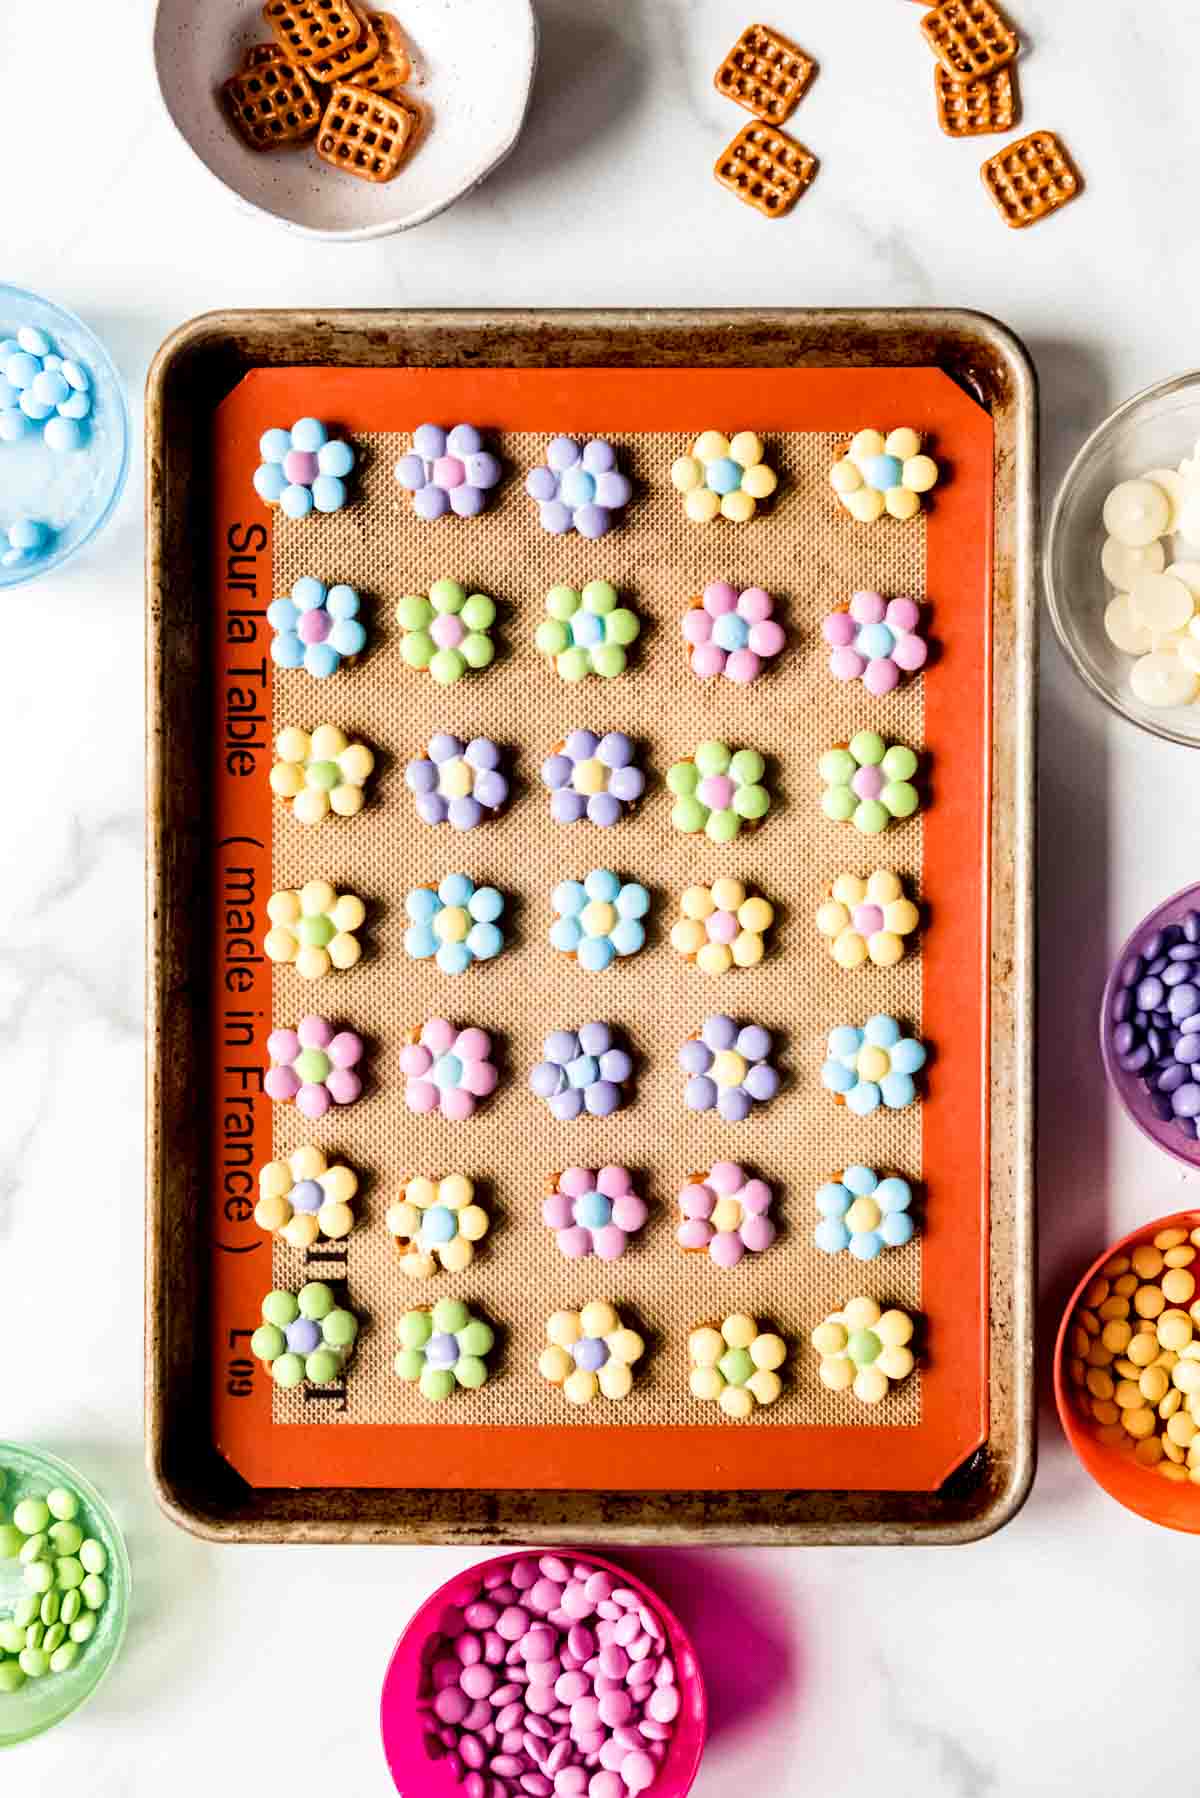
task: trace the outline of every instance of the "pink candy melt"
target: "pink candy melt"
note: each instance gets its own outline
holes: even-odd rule
[[[512,1567],[513,1581],[480,1589],[475,1601],[442,1613],[443,1632],[427,1640],[422,1649],[423,1685],[418,1700],[429,1756],[444,1761],[468,1798],[627,1798],[654,1784],[680,1707],[675,1670],[660,1621],[633,1589],[615,1586],[609,1575],[547,1555],[532,1566],[524,1561]],[[500,1608],[482,1595],[485,1590],[521,1598]],[[500,1672],[493,1666],[489,1646],[500,1650]],[[557,1622],[539,1622],[539,1612]]]
[[[318,476],[319,468],[318,459],[315,453],[295,450],[291,450],[284,459],[283,468],[284,476],[289,483],[304,486],[311,486]]]
[[[726,660],[725,652],[711,642],[701,642],[694,647],[691,658],[691,666],[698,677],[707,678],[720,674],[724,669]]]

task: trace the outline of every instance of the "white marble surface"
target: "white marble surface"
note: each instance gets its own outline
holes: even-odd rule
[[[1087,173],[1088,193],[1062,217],[1022,238],[994,217],[974,171],[989,145],[948,143],[932,125],[930,63],[903,0],[775,0],[768,13],[823,65],[794,127],[823,160],[819,180],[790,221],[766,226],[715,187],[707,168],[740,116],[709,89],[711,68],[750,10],[714,0],[542,0],[546,50],[528,133],[510,164],[479,193],[416,234],[334,254],[247,221],[190,163],[160,114],[148,78],[149,0],[58,0],[52,26],[105,121],[81,150],[46,131],[45,30],[37,8],[0,6],[0,69],[40,73],[5,81],[2,274],[73,306],[105,337],[137,398],[154,347],[182,318],[210,307],[264,305],[956,303],[996,311],[1026,339],[1041,370],[1047,493],[1082,434],[1119,398],[1196,360],[1195,136],[1187,109],[1200,81],[1200,41],[1188,8],[1104,0],[1012,0],[1031,49],[1020,66],[1028,123],[1061,129]],[[0,1432],[75,1456],[111,1494],[128,1531],[139,1590],[128,1649],[102,1698],[70,1725],[4,1763],[31,1798],[85,1777],[90,1798],[206,1798],[217,1780],[235,1794],[340,1783],[359,1798],[383,1798],[390,1788],[375,1739],[376,1694],[391,1638],[419,1597],[464,1557],[438,1550],[213,1550],[159,1519],[141,1469],[142,542],[139,467],[117,518],[96,550],[61,575],[8,595],[0,703],[10,787],[0,914],[0,1308],[6,1346],[0,1382]],[[739,1667],[711,1665],[720,1725],[695,1792],[867,1798],[882,1788],[934,1798],[1038,1794],[1194,1775],[1189,1733],[1163,1726],[1194,1698],[1194,1632],[1189,1608],[1158,1598],[1194,1550],[1121,1512],[1086,1482],[1045,1411],[1041,1471],[1032,1500],[1012,1527],[982,1546],[950,1551],[675,1554],[654,1563],[669,1589],[721,1585],[741,1623],[725,1644]],[[1042,1286],[1047,1333],[1075,1269],[1108,1237],[1184,1200],[1185,1178],[1106,1105],[1094,1050],[1094,1009],[1107,955],[1149,905],[1195,876],[1195,759],[1103,714],[1047,641],[1042,690]]]

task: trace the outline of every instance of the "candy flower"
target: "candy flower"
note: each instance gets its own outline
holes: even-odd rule
[[[401,656],[408,667],[428,671],[436,683],[451,686],[470,670],[483,670],[493,661],[495,650],[489,632],[497,614],[494,600],[480,592],[469,594],[460,582],[441,578],[430,585],[428,597],[413,593],[401,598],[396,608],[396,619],[401,628]]]
[[[731,1314],[719,1325],[705,1325],[691,1332],[688,1343],[690,1367],[689,1386],[693,1396],[704,1402],[716,1401],[725,1415],[740,1422],[750,1416],[756,1408],[776,1402],[783,1389],[778,1370],[784,1366],[787,1351],[783,1339],[775,1333],[761,1331],[754,1317],[744,1314]]]
[[[844,1025],[829,1031],[826,1059],[821,1072],[822,1085],[857,1115],[867,1117],[881,1105],[889,1109],[902,1109],[916,1100],[917,1091],[913,1076],[924,1067],[927,1057],[925,1045],[915,1038],[903,1036],[897,1019],[884,1013],[869,1018],[862,1028]]]
[[[675,829],[691,835],[703,831],[712,841],[722,843],[734,840],[744,827],[753,826],[767,815],[771,798],[764,783],[765,761],[758,752],[748,749],[732,750],[723,742],[709,740],[699,744],[693,757],[674,763],[667,773],[667,786],[675,799],[670,819]]]
[[[883,1312],[873,1299],[862,1297],[851,1299],[840,1312],[831,1313],[812,1333],[811,1340],[820,1357],[818,1372],[822,1383],[833,1392],[852,1388],[855,1397],[865,1404],[879,1403],[886,1395],[892,1383],[906,1378],[914,1368],[914,1356],[909,1346],[914,1330],[912,1317],[897,1308]]]
[[[921,496],[935,486],[940,475],[937,463],[921,451],[921,434],[904,426],[885,436],[875,429],[860,430],[830,472],[830,482],[842,506],[859,522],[874,522],[886,512],[898,520],[909,520],[921,510]]]
[[[776,490],[777,476],[764,460],[765,451],[761,438],[751,431],[741,431],[730,440],[715,430],[707,430],[696,439],[689,454],[677,458],[671,469],[672,485],[685,496],[685,513],[692,522],[707,523],[720,516],[734,522],[746,522],[754,516],[758,505]]]
[[[412,1179],[404,1187],[402,1200],[389,1205],[384,1222],[400,1253],[400,1271],[410,1278],[427,1279],[438,1271],[461,1272],[473,1262],[476,1243],[482,1240],[490,1227],[487,1213],[475,1201],[475,1184],[463,1175],[451,1175],[436,1182],[423,1176]]]
[[[543,1222],[554,1231],[558,1249],[571,1260],[593,1254],[603,1261],[614,1260],[622,1254],[631,1236],[644,1226],[648,1213],[644,1201],[635,1193],[628,1168],[610,1165],[596,1169],[572,1167],[551,1176],[542,1209]]]
[[[488,1034],[475,1026],[459,1030],[442,1018],[428,1019],[401,1052],[400,1067],[406,1079],[405,1100],[409,1109],[421,1115],[437,1111],[444,1117],[458,1122],[474,1115],[478,1101],[491,1095],[498,1083],[498,1071],[491,1059],[492,1045]]]
[[[343,817],[357,816],[365,802],[364,787],[374,768],[374,757],[367,745],[352,741],[337,727],[324,723],[310,733],[295,726],[281,731],[275,741],[276,760],[269,775],[271,788],[290,808],[298,823],[316,824],[331,813]]]
[[[752,587],[740,592],[726,581],[714,581],[707,584],[701,597],[693,600],[682,621],[682,634],[688,646],[688,660],[695,675],[705,678],[721,675],[741,685],[757,679],[765,664],[781,652],[786,641],[783,629],[773,616],[774,602],[764,588]]]
[[[838,1179],[821,1186],[815,1197],[820,1219],[813,1234],[816,1247],[829,1254],[847,1251],[855,1258],[864,1262],[874,1260],[885,1248],[904,1246],[915,1235],[915,1224],[910,1212],[913,1194],[908,1182],[896,1176],[881,1179],[873,1169],[858,1165],[848,1167]]]
[[[408,762],[405,774],[406,785],[414,795],[418,814],[428,825],[447,823],[460,830],[472,829],[500,811],[509,797],[509,781],[501,769],[501,752],[496,742],[481,736],[467,742],[442,731],[430,739],[426,755]]]
[[[332,1104],[344,1105],[355,1102],[361,1095],[362,1081],[356,1069],[365,1051],[361,1037],[349,1030],[337,1032],[326,1019],[312,1015],[302,1018],[294,1030],[285,1027],[272,1030],[267,1044],[271,1065],[264,1077],[264,1091],[275,1102],[295,1102],[302,1115],[314,1121],[324,1116]]]
[[[532,1092],[545,1100],[554,1117],[571,1121],[586,1111],[590,1116],[607,1117],[629,1101],[633,1070],[632,1056],[616,1043],[613,1030],[607,1023],[596,1021],[581,1026],[578,1031],[565,1029],[553,1030],[543,1041],[543,1059],[533,1068],[529,1082]]]
[[[917,906],[905,896],[900,878],[892,871],[876,870],[865,879],[851,873],[840,874],[831,885],[828,899],[817,909],[816,922],[818,931],[827,939],[832,958],[844,969],[855,969],[869,960],[875,965],[889,968],[899,962],[905,953],[906,939],[916,930],[920,920]]]
[[[694,1173],[679,1195],[679,1207],[682,1220],[677,1229],[677,1240],[686,1251],[707,1253],[716,1266],[727,1269],[736,1266],[747,1252],[762,1253],[776,1241],[777,1229],[769,1214],[773,1195],[767,1182],[751,1176],[743,1166],[730,1162],[716,1162],[707,1173]]]
[[[36,326],[21,326],[15,336],[0,340],[0,444],[14,443],[40,429],[45,445],[53,451],[63,453],[83,448],[89,428],[85,423],[92,411],[91,379],[86,368],[75,360],[62,358],[48,335]],[[10,541],[10,548],[21,548]]]
[[[550,931],[550,941],[553,948],[575,958],[581,967],[589,971],[603,971],[618,957],[630,957],[643,947],[646,935],[642,920],[649,910],[650,896],[645,886],[635,882],[624,883],[609,869],[594,869],[582,881],[564,880],[555,887],[550,899],[556,917]]]
[[[273,599],[266,614],[274,633],[271,646],[272,659],[278,667],[291,670],[302,667],[315,678],[326,678],[338,671],[344,662],[352,663],[366,646],[366,630],[359,619],[360,601],[356,590],[342,583],[328,588],[312,576],[302,576],[294,584],[290,596]]]
[[[414,1308],[404,1313],[396,1328],[401,1347],[394,1360],[394,1371],[403,1382],[417,1382],[422,1396],[432,1402],[441,1402],[459,1389],[479,1389],[489,1377],[486,1358],[496,1341],[492,1327],[458,1299],[442,1298],[431,1308]]]
[[[267,905],[267,914],[272,926],[263,941],[264,952],[273,963],[292,963],[301,977],[310,980],[324,977],[334,969],[345,970],[357,964],[362,952],[355,933],[365,920],[365,908],[361,899],[352,894],[339,895],[327,881],[311,880],[298,892],[283,889],[272,894]]]
[[[358,1190],[358,1180],[351,1168],[339,1163],[330,1165],[321,1149],[308,1143],[295,1149],[286,1159],[276,1159],[259,1169],[259,1196],[254,1215],[258,1227],[277,1235],[295,1249],[307,1250],[321,1237],[337,1241],[349,1234],[355,1221],[350,1202]]]
[[[354,467],[355,453],[348,441],[330,438],[326,426],[314,417],[298,420],[289,431],[282,428],[268,429],[260,439],[259,449],[262,461],[252,477],[255,490],[269,507],[278,504],[285,515],[292,520],[304,519],[314,508],[321,513],[336,513],[348,503],[345,479]]]
[[[840,681],[859,679],[872,695],[880,697],[896,689],[904,673],[917,673],[927,661],[928,646],[921,632],[919,606],[910,598],[895,598],[888,602],[876,591],[857,591],[847,607],[835,609],[823,622],[823,637],[830,647],[829,672]]]
[[[629,479],[617,469],[615,451],[607,441],[595,438],[582,446],[567,436],[556,436],[548,444],[546,464],[532,468],[525,481],[525,492],[538,503],[541,526],[549,533],[559,535],[574,530],[586,538],[598,538],[606,534],[615,522],[613,514],[627,505],[633,493]]]
[[[603,828],[611,827],[630,811],[645,792],[645,775],[637,765],[634,741],[623,732],[606,732],[602,737],[587,729],[573,730],[542,764],[541,779],[551,795],[550,813],[556,822],[573,823],[584,819]]]
[[[699,1036],[687,1039],[680,1050],[679,1063],[688,1076],[683,1101],[689,1110],[702,1112],[714,1109],[727,1121],[740,1122],[747,1117],[755,1103],[768,1103],[778,1092],[781,1077],[771,1061],[772,1037],[761,1025],[747,1024],[740,1027],[732,1017],[719,1014],[706,1018]]]
[[[546,1331],[549,1344],[538,1361],[539,1373],[551,1383],[561,1387],[565,1397],[573,1404],[586,1404],[601,1396],[616,1401],[627,1397],[633,1386],[633,1368],[644,1352],[644,1341],[638,1333],[623,1325],[616,1309],[605,1301],[591,1301],[579,1311],[557,1311],[547,1320]]]
[[[434,959],[442,973],[461,974],[476,961],[493,960],[505,946],[500,923],[506,905],[502,894],[491,885],[477,888],[466,874],[452,874],[445,877],[437,888],[423,887],[412,889],[406,897],[405,909],[410,922],[404,936],[405,953],[412,959]]]
[[[761,896],[750,894],[743,882],[723,877],[709,887],[697,884],[686,889],[680,899],[681,918],[671,927],[670,939],[673,947],[705,973],[720,974],[734,967],[754,967],[764,958],[764,934],[774,920],[774,908]]]
[[[353,1312],[338,1306],[332,1289],[321,1281],[308,1282],[295,1294],[282,1289],[268,1293],[262,1302],[262,1322],[250,1339],[252,1355],[265,1363],[273,1381],[283,1389],[297,1386],[306,1379],[313,1384],[328,1384],[339,1378],[354,1348],[360,1326]]]
[[[920,808],[920,797],[912,781],[917,769],[917,757],[911,749],[899,744],[888,745],[877,733],[865,730],[857,733],[848,744],[836,744],[820,758],[819,772],[825,787],[821,807],[830,820],[851,823],[863,834],[872,835],[881,833],[892,820],[908,818]]]
[[[619,605],[617,589],[607,580],[591,580],[580,590],[565,584],[556,585],[548,593],[546,603],[547,618],[539,625],[534,640],[538,652],[552,660],[560,677],[572,683],[592,674],[611,679],[626,671],[628,650],[640,633],[640,619],[632,609]]]
[[[413,434],[413,449],[398,460],[393,471],[399,487],[413,494],[413,511],[423,519],[432,521],[451,513],[464,518],[473,518],[485,509],[489,492],[496,487],[502,474],[498,458],[484,449],[482,437],[474,425],[457,424],[448,433],[437,425],[423,424]]]

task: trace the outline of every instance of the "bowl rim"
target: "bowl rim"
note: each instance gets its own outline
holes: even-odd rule
[[[1150,1142],[1189,1169],[1200,1170],[1200,1139],[1195,1139],[1196,1153],[1192,1156],[1159,1137],[1133,1108],[1125,1086],[1137,1076],[1127,1076],[1116,1064],[1107,1026],[1110,1006],[1120,968],[1131,953],[1135,942],[1161,915],[1188,901],[1194,909],[1200,909],[1200,882],[1188,884],[1152,907],[1127,935],[1112,961],[1102,992],[1099,1015],[1099,1028],[1101,1059],[1108,1085],[1116,1094],[1126,1116]]]
[[[385,1763],[398,1791],[400,1774],[393,1766],[389,1718],[392,1683],[401,1676],[404,1651],[414,1629],[435,1611],[464,1579],[502,1563],[512,1563],[526,1555],[536,1559],[556,1554],[586,1561],[644,1595],[660,1611],[670,1634],[689,1654],[693,1670],[688,1682],[699,1718],[699,1730],[693,1762],[686,1774],[687,1784],[676,1789],[678,1798],[691,1791],[699,1774],[709,1737],[709,1700],[703,1666],[690,1633],[674,1609],[640,1574],[589,1549],[566,1546],[560,1549],[544,1545],[523,1550],[520,1546],[509,1547],[458,1569],[420,1602],[400,1631],[388,1659],[379,1697],[378,1718],[380,1737]],[[418,1775],[404,1772],[406,1784],[411,1777],[419,1785]]]
[[[238,192],[209,163],[183,129],[166,97],[158,38],[167,0],[156,0],[151,31],[151,55],[157,99],[172,131],[210,182],[214,183],[240,210],[296,236],[318,242],[337,244],[368,242],[416,228],[442,213],[487,179],[511,153],[522,134],[528,116],[539,59],[540,24],[533,0],[522,0],[528,53],[527,72],[510,134],[484,166],[475,168],[448,194],[403,217],[338,229],[308,225],[287,217]]]
[[[124,381],[114,360],[97,333],[78,315],[58,301],[12,282],[0,280],[0,303],[8,295],[42,306],[81,334],[89,347],[89,359],[103,367],[118,398],[121,439],[121,456],[109,494],[90,526],[74,543],[48,556],[38,557],[19,580],[6,582],[0,591],[11,590],[64,567],[97,537],[110,520],[124,491],[131,464],[131,417]]]
[[[1166,725],[1143,718],[1127,707],[1116,693],[1106,690],[1083,661],[1069,629],[1054,578],[1055,555],[1067,499],[1087,458],[1106,435],[1142,406],[1191,385],[1200,390],[1200,368],[1195,368],[1144,387],[1119,405],[1091,431],[1073,457],[1060,482],[1051,509],[1043,557],[1043,578],[1049,613],[1058,641],[1078,677],[1108,708],[1129,723],[1155,737],[1193,749],[1200,748],[1200,725],[1192,736]]]

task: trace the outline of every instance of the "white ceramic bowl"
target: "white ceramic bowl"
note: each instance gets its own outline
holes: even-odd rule
[[[419,103],[426,123],[410,159],[390,183],[374,184],[341,172],[320,161],[311,145],[260,152],[249,149],[230,123],[220,98],[221,83],[236,71],[248,46],[271,40],[259,0],[158,0],[154,33],[154,58],[160,93],[172,122],[206,170],[245,206],[301,234],[332,241],[362,241],[410,228],[435,216],[484,179],[507,155],[521,134],[537,60],[537,26],[531,0],[405,0],[394,7],[412,53],[415,72],[406,89]]]

